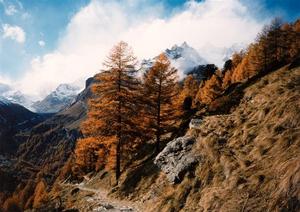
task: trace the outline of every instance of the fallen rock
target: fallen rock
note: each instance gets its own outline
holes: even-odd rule
[[[186,137],[180,137],[168,143],[162,152],[157,155],[154,162],[167,176],[168,180],[173,184],[181,182],[182,179],[185,173],[193,167],[197,162],[198,164],[199,159],[192,151],[193,144],[195,143],[195,137],[184,136]]]

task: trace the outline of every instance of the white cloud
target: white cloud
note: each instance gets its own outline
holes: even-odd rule
[[[0,84],[4,84],[11,85],[12,84],[11,80],[7,77],[3,76],[0,76]]]
[[[42,40],[41,39],[38,43],[41,47],[45,46],[45,42]]]
[[[108,1],[100,0],[92,0],[90,4],[83,8],[76,14],[73,17],[68,25],[64,35],[60,39],[58,47],[55,51],[40,57],[35,58],[31,63],[31,67],[26,73],[24,78],[18,83],[23,92],[43,96],[53,89],[60,83],[68,83],[91,76],[100,70],[102,62],[112,46],[121,39],[128,42],[133,48],[139,59],[148,58],[155,56],[163,50],[175,44],[179,44],[185,41],[198,50],[201,56],[213,62],[215,61],[219,64],[221,60],[223,48],[238,44],[247,44],[252,41],[264,23],[258,22],[255,18],[251,16],[246,6],[242,4],[239,0],[228,0],[224,1],[212,0],[208,0],[200,2],[192,1],[188,2],[182,10],[178,10],[168,18],[162,18],[165,11],[161,4],[150,6],[145,6],[141,8],[136,6],[141,3],[146,4],[145,0]]]
[[[0,0],[0,2],[2,5],[4,9],[4,11],[7,16],[11,16],[14,15],[19,12],[19,9],[23,9],[22,3],[17,0],[14,1]]]
[[[21,27],[17,26],[13,26],[8,24],[4,24],[2,25],[3,33],[2,37],[5,38],[9,38],[16,41],[16,42],[20,43],[24,43],[26,38],[26,35],[24,31]]]
[[[14,5],[8,5],[8,6],[5,10],[6,15],[10,16],[13,15],[18,12],[18,11]]]

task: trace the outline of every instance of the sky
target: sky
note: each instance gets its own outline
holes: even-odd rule
[[[114,44],[121,40],[128,42],[133,49],[138,59],[151,58],[157,55],[165,49],[185,41],[199,52],[200,56],[212,63],[221,64],[222,53],[225,48],[242,47],[252,42],[261,28],[273,18],[279,16],[288,21],[293,21],[300,17],[300,1],[295,0],[159,0],[24,0],[0,0],[0,83],[8,84],[26,94],[42,98],[62,83],[75,83],[83,85],[84,79],[93,75],[101,69],[103,60]]]

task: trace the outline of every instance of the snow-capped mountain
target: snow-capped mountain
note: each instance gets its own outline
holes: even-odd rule
[[[23,106],[27,108],[28,109],[32,109],[31,106],[33,103],[34,102],[32,97],[28,96],[6,84],[0,83],[0,97],[2,97],[2,99],[5,99],[12,103],[18,104]]]
[[[32,107],[31,107],[34,102],[32,97],[29,96],[22,93],[23,92],[12,90],[8,90],[10,91],[4,92],[2,96],[10,101],[10,102],[21,105],[30,110],[32,110]]]
[[[60,84],[56,89],[56,90],[51,93],[42,100],[34,103],[32,106],[35,111],[41,113],[55,113],[62,110],[67,107],[71,105],[75,100],[78,94],[81,90],[81,88],[77,86],[68,84]]]
[[[10,101],[5,98],[0,96],[0,106],[6,105],[10,105],[12,103]]]
[[[175,45],[170,49],[165,50],[165,52],[167,56],[170,60],[172,65],[184,74],[188,73],[190,70],[199,65],[202,65],[207,63],[205,59],[201,57],[197,51],[193,48],[189,46],[185,41],[181,46]]]
[[[16,90],[9,86],[5,84],[0,84],[0,102],[8,102],[24,106],[26,108],[34,112],[43,113],[55,113],[63,109],[71,104],[75,100],[77,95],[81,91],[80,87],[74,85],[66,84],[62,84],[57,87],[55,91],[52,92],[41,101],[36,101],[36,98],[24,94],[20,91]]]
[[[199,53],[185,42],[181,45],[175,45],[171,48],[170,49],[166,49],[164,52],[169,59],[173,67],[174,67],[179,70],[178,71],[180,76],[182,77],[189,72],[195,67],[199,65],[207,64],[206,60],[199,55]],[[152,67],[153,63],[154,63],[156,58],[151,59],[143,60],[142,59],[141,66],[141,70],[143,71],[147,70]]]

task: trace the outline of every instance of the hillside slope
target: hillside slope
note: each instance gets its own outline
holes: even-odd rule
[[[45,120],[50,115],[37,114],[32,112],[28,110],[22,106],[11,102],[5,99],[0,97],[0,154],[6,154],[15,153],[19,145],[24,141],[25,141],[27,136],[26,131],[31,128],[35,125]]]
[[[76,141],[81,135],[79,127],[82,120],[86,117],[87,105],[87,101],[91,95],[90,86],[94,78],[92,78],[87,81],[86,88],[78,95],[75,102],[70,106],[64,110],[54,115],[48,119],[32,128],[30,135],[26,141],[19,148],[17,157],[19,161],[24,161],[30,164],[34,164],[37,170],[51,176],[48,182],[51,185],[55,179],[61,168],[72,153],[76,145]],[[16,164],[16,169],[20,170],[24,169],[24,164],[21,163]]]
[[[93,174],[92,178],[86,177],[80,185],[73,184],[70,189],[63,184],[56,184],[53,194],[59,192],[63,208],[81,209],[86,207],[90,210],[102,208],[109,211],[120,211],[112,206],[116,202],[110,202],[107,198],[99,200],[98,193],[105,191],[113,200],[122,199],[132,206],[137,206],[142,211],[267,211],[300,211],[300,201],[300,101],[300,66],[289,70],[287,66],[266,75],[253,82],[241,91],[241,101],[227,114],[201,116],[191,121],[190,127],[185,136],[171,141],[155,160],[152,158],[136,162],[136,165],[124,170],[119,186],[111,187],[109,179],[109,173],[102,171]],[[79,189],[74,189],[77,185]]]
[[[119,190],[113,194],[122,198],[126,197],[132,200],[145,202],[147,210],[158,211],[280,211],[299,211],[300,203],[300,103],[300,67],[289,70],[284,67],[260,79],[245,89],[240,103],[230,114],[206,116],[195,122],[182,140],[195,139],[192,148],[179,147],[173,148],[172,152],[160,159],[168,162],[164,164],[159,164],[163,169],[165,173],[156,169],[152,162],[136,169],[128,171]],[[183,162],[176,158],[183,151],[189,151],[189,157],[196,157],[198,162],[196,166],[189,166],[179,174],[180,180],[174,184],[168,180],[173,178],[167,170],[176,171],[177,165]]]

